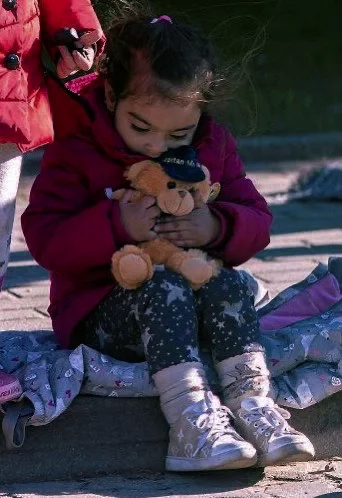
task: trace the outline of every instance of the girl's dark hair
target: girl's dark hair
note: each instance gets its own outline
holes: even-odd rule
[[[145,72],[149,80],[148,85],[143,85],[142,91],[157,92],[161,96],[168,99],[184,99],[184,89],[188,90],[190,98],[194,98],[201,102],[210,102],[215,95],[217,86],[220,80],[217,58],[213,47],[208,39],[195,27],[178,22],[172,18],[172,23],[162,20],[150,23],[155,17],[148,6],[142,5],[129,0],[122,0],[116,4],[116,12],[111,26],[107,32],[107,41],[105,51],[99,63],[98,70],[107,80],[116,100],[126,97],[129,93],[132,76]]]

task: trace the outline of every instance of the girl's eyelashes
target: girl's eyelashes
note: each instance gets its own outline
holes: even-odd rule
[[[132,123],[131,124],[131,128],[135,131],[139,133],[146,133],[150,131],[148,128],[143,128],[136,125]]]
[[[172,140],[179,141],[184,140],[187,136],[187,134],[183,134],[185,135],[170,135],[170,137]]]
[[[131,123],[131,128],[138,133],[142,133],[141,134],[150,132],[151,130],[148,128],[143,128],[133,123]],[[184,135],[170,135],[170,138],[173,140],[177,141],[181,141],[187,138],[187,134],[182,134]]]

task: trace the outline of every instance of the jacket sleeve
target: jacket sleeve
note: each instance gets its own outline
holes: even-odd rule
[[[65,27],[72,28],[82,31],[89,31],[97,29],[101,29],[100,23],[93,8],[90,0],[39,0],[40,14],[41,21],[40,22],[42,31],[44,35],[45,41],[50,49],[51,41],[56,32]],[[105,42],[104,35],[97,43],[97,53],[101,53]]]
[[[218,237],[207,249],[211,254],[221,258],[225,264],[231,266],[236,266],[245,262],[267,246],[270,241],[270,229],[273,218],[265,200],[255,187],[250,179],[246,178],[243,164],[237,152],[235,141],[227,131],[224,158],[224,164],[219,197],[209,205],[210,210],[219,218],[221,225],[221,231]]]
[[[39,264],[50,271],[71,274],[83,274],[101,266],[109,269],[112,254],[125,244],[133,242],[121,223],[118,202],[106,199],[101,200],[94,204],[90,204],[87,184],[84,178],[75,170],[55,165],[45,157],[42,172],[37,176],[31,191],[29,204],[22,216],[22,228],[29,249],[32,255]]]

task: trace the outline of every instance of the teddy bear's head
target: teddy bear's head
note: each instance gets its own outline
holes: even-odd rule
[[[143,194],[155,197],[158,205],[162,212],[176,216],[182,216],[191,212],[194,208],[194,202],[193,193],[198,190],[204,202],[208,201],[211,191],[209,172],[204,166],[201,166],[204,176],[203,180],[196,182],[183,181],[176,178],[170,177],[159,163],[151,160],[144,160],[144,161],[134,164],[127,170],[126,176],[130,181],[132,187]]]

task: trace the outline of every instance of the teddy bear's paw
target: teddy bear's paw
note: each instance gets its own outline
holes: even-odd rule
[[[212,277],[214,273],[214,269],[210,262],[198,257],[194,257],[186,260],[182,263],[179,269],[180,273],[187,279],[193,289],[196,290],[206,284]]]
[[[141,249],[135,246],[131,246],[129,245],[114,254],[112,258],[112,272],[116,280],[123,288],[130,289],[134,289],[138,287],[148,280],[152,278],[153,274],[153,266],[150,257]]]

